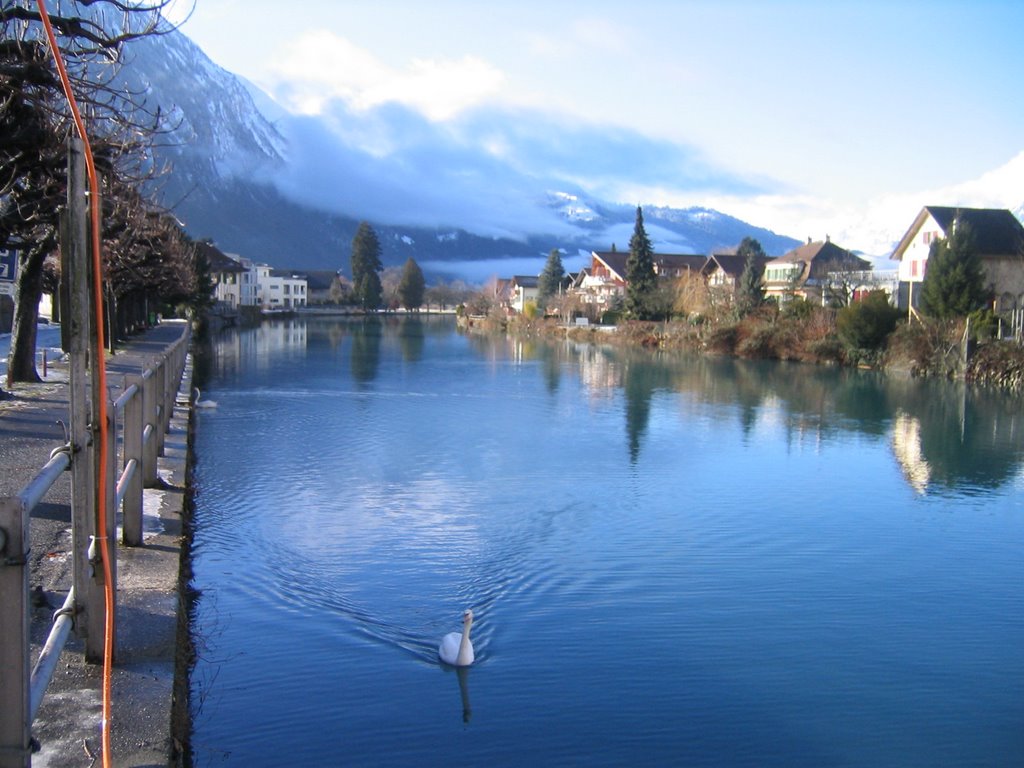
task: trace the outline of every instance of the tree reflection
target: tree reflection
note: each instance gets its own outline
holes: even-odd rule
[[[376,318],[366,318],[353,328],[350,362],[351,375],[355,381],[361,384],[371,383],[377,376],[380,362],[383,331],[382,323]]]

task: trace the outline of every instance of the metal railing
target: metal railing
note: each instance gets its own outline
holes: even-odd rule
[[[117,510],[122,509],[122,544],[136,547],[143,543],[144,488],[159,486],[157,467],[186,365],[190,336],[187,324],[181,337],[140,374],[124,376],[124,388],[116,398],[108,398],[108,474],[106,506],[109,531],[96,531],[96,475],[98,443],[87,434],[70,436],[69,443],[54,450],[49,461],[26,487],[15,496],[0,498],[0,714],[0,768],[31,766],[31,728],[72,628],[84,640],[86,660],[102,660],[105,610],[101,572],[89,558],[97,537],[106,535],[112,542],[116,532]],[[73,477],[71,495],[73,573],[76,577],[60,610],[56,611],[50,634],[34,666],[30,666],[30,515],[64,471],[71,469]],[[116,547],[110,547],[111,571],[116,586]],[[78,396],[71,386],[71,399]]]

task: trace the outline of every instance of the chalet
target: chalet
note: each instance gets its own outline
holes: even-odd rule
[[[1024,309],[1024,227],[1010,211],[1003,209],[983,209],[937,206],[924,206],[896,247],[891,258],[899,261],[900,308],[917,307],[921,284],[926,273],[927,261],[932,243],[949,235],[959,221],[969,226],[974,246],[982,264],[987,285],[994,298],[994,307],[998,313]]]
[[[516,312],[523,313],[525,306],[528,302],[537,300],[539,279],[537,276],[513,276],[510,280],[508,285],[509,297],[509,304]]]
[[[254,294],[248,267],[238,258],[233,258],[221,251],[208,241],[201,241],[196,244],[197,255],[201,258],[205,259],[214,289],[214,299],[217,305],[229,310],[236,310],[239,306],[253,303]]]
[[[582,271],[582,276],[576,281],[576,289],[585,303],[608,305],[618,296],[624,295],[627,283],[626,266],[630,253],[616,251],[602,252],[591,252],[591,262],[590,267]],[[653,258],[655,275],[665,278],[678,278],[688,274],[699,274],[707,260],[707,256],[687,254],[662,254],[654,253]]]
[[[714,252],[707,260],[701,271],[712,294],[725,300],[730,300],[734,299],[738,290],[741,276],[746,266],[746,256],[737,253],[736,249]],[[770,259],[766,256],[760,256],[755,259],[755,268],[763,274],[765,266]]]
[[[865,273],[871,270],[871,263],[831,242],[827,235],[825,241],[811,241],[767,262],[762,280],[766,297],[785,301],[795,296],[817,303],[826,303],[831,299],[837,275]]]

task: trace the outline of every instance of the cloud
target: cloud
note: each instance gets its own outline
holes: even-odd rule
[[[827,235],[843,246],[875,256],[888,256],[922,207],[934,205],[1016,209],[1024,202],[1024,151],[1003,165],[976,178],[950,185],[875,196],[857,203],[843,203],[803,193],[742,196],[725,195],[705,198],[705,204],[746,221],[795,237],[823,238]]]
[[[502,72],[477,56],[466,55],[453,59],[425,58],[413,59],[403,68],[390,67],[368,51],[327,30],[308,32],[286,45],[272,58],[265,84],[277,99],[290,109],[301,114],[319,114],[335,99],[345,99],[355,110],[366,111],[387,103],[396,103],[411,107],[435,121],[446,120],[494,95],[500,90],[505,78]]]
[[[747,181],[717,173],[694,150],[627,130],[572,120],[534,110],[478,106],[442,123],[433,121],[412,107],[392,102],[363,110],[343,98],[323,103],[317,115],[297,115],[277,123],[289,140],[289,164],[276,182],[286,195],[305,203],[381,222],[422,226],[457,227],[486,236],[522,239],[531,234],[580,235],[580,230],[550,207],[546,194],[551,191],[582,192],[618,203],[620,190],[664,185],[689,190],[712,188],[738,194],[755,190]],[[650,202],[646,199],[626,197],[626,203]]]

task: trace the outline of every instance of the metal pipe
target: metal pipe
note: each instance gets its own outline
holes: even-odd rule
[[[19,497],[29,511],[35,508],[70,463],[69,452],[61,451],[54,455],[40,471],[38,475],[20,492]]]
[[[139,392],[139,388],[138,385],[133,384],[124,391],[117,399],[112,406],[118,411],[122,411],[133,396]]]
[[[71,587],[62,607],[56,612],[54,622],[46,642],[32,671],[30,679],[30,698],[29,721],[33,723],[61,655],[74,622],[74,588]]]
[[[138,463],[136,459],[131,459],[126,465],[122,474],[116,485],[115,502],[115,509],[121,506],[123,502],[125,493],[130,482],[137,468]]]

